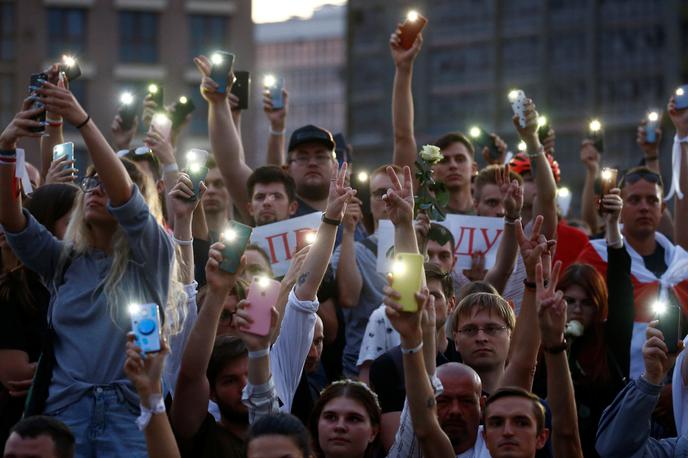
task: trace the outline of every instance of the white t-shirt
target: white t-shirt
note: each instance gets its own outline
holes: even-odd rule
[[[373,361],[386,352],[399,345],[400,345],[400,337],[398,333],[392,326],[385,312],[385,305],[383,304],[374,310],[370,316],[363,337],[357,362],[358,368],[367,361]]]

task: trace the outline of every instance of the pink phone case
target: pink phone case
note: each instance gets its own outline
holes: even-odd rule
[[[257,335],[264,336],[269,333],[271,320],[271,310],[275,305],[279,294],[280,286],[280,282],[272,279],[262,279],[254,278],[249,288],[247,299],[250,304],[247,310],[253,320],[253,324],[247,328],[242,328],[242,330]]]

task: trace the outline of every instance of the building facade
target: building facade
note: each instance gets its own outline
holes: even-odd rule
[[[345,26],[346,6],[325,5],[315,11],[310,19],[292,19],[284,22],[255,24],[255,37],[257,76],[253,78],[253,93],[258,95],[254,105],[260,119],[256,122],[255,139],[258,154],[265,154],[269,129],[269,122],[262,112],[262,100],[259,96],[264,74],[272,74],[284,77],[285,87],[289,94],[289,101],[287,121],[287,138],[294,129],[307,124],[316,124],[334,132],[342,132],[345,127],[345,94],[346,30]]]
[[[134,91],[141,101],[150,81],[164,84],[165,104],[172,104],[181,94],[193,98],[196,108],[191,122],[180,141],[179,151],[189,146],[208,147],[207,128],[207,105],[201,98],[198,86],[200,78],[192,60],[197,54],[207,54],[217,49],[229,50],[237,54],[236,64],[251,70],[254,64],[253,33],[250,1],[236,0],[0,0],[0,123],[6,125],[18,109],[27,93],[29,75],[40,71],[65,54],[72,54],[79,59],[84,75],[70,87],[107,137],[110,133],[110,126],[119,106],[119,94],[125,90]],[[82,160],[85,156],[78,133],[66,126],[65,136],[77,144],[77,154]],[[37,161],[37,148],[27,141],[29,157]],[[244,128],[251,128],[252,118],[244,121]],[[137,141],[144,135],[142,130]]]
[[[688,61],[684,58],[688,43],[688,4],[675,0],[418,0],[414,1],[350,0],[348,8],[347,126],[354,149],[375,164],[389,161],[392,146],[391,93],[394,68],[388,49],[389,35],[411,7],[418,10],[430,20],[424,32],[424,44],[414,72],[415,127],[419,144],[430,142],[448,131],[466,131],[471,124],[479,124],[505,138],[512,149],[516,151],[516,135],[511,120],[512,112],[506,96],[511,88],[520,88],[535,101],[540,112],[547,115],[557,134],[557,159],[565,170],[562,184],[577,190],[582,187],[584,171],[579,162],[579,146],[591,118],[598,117],[605,127],[606,152],[603,161],[606,166],[636,164],[642,156],[635,143],[635,129],[650,107],[664,108],[674,87],[688,80]],[[662,160],[664,170],[670,167],[670,140],[664,139]],[[663,125],[668,128],[666,116]]]

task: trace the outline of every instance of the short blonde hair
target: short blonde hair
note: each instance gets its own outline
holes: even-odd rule
[[[451,319],[453,324],[452,331],[457,332],[459,328],[459,322],[461,318],[466,318],[482,311],[487,311],[491,314],[494,314],[504,321],[509,330],[513,330],[515,326],[515,314],[509,303],[502,297],[498,294],[482,292],[477,292],[468,295],[462,299],[452,313]]]

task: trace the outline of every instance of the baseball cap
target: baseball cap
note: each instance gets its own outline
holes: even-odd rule
[[[335,144],[332,134],[327,129],[312,125],[306,125],[295,130],[291,135],[288,147],[288,151],[291,151],[295,149],[300,145],[306,143],[320,143],[325,145],[329,150],[334,150]]]

